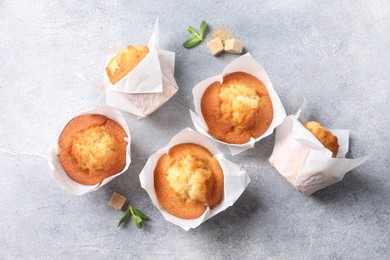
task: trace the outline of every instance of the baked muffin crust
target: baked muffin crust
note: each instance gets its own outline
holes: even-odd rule
[[[159,202],[166,211],[180,218],[187,219],[193,219],[202,215],[206,209],[207,204],[211,208],[215,207],[221,200],[223,195],[224,179],[222,169],[218,162],[208,150],[201,146],[189,143],[177,145],[171,148],[168,153],[161,156],[156,165],[154,173],[154,183],[155,189]]]
[[[229,143],[236,144],[240,144],[248,142],[251,137],[257,138],[266,131],[271,123],[273,118],[273,109],[271,100],[268,91],[262,82],[252,75],[242,72],[235,72],[225,76],[222,84],[216,81],[207,88],[202,97],[201,104],[202,114],[208,127],[208,131],[210,135],[219,140]]]
[[[68,176],[73,180],[81,184],[88,185],[93,185],[99,183],[108,177],[120,172],[125,167],[126,161],[126,148],[127,144],[124,140],[126,133],[120,125],[114,121],[102,115],[91,114],[77,117],[71,120],[66,126],[60,135],[58,144],[60,148],[59,157],[60,162]]]
[[[337,155],[339,146],[338,142],[338,138],[334,135],[327,129],[324,127],[319,123],[314,121],[311,121],[304,124],[304,127],[310,131],[325,147],[331,151],[333,155],[331,156],[336,157]]]
[[[111,59],[106,68],[106,71],[110,81],[112,84],[116,84],[119,81],[137,66],[145,57],[149,52],[149,48],[144,45],[140,45],[136,46],[129,46],[121,50],[116,56]]]

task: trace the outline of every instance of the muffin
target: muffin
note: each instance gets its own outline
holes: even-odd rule
[[[304,124],[304,127],[310,131],[325,147],[331,151],[333,155],[331,156],[336,157],[337,155],[339,146],[338,142],[338,138],[334,135],[328,130],[320,124],[318,122],[312,121]]]
[[[242,72],[236,72],[226,75],[223,79],[223,83],[215,82],[206,89],[201,100],[201,108],[203,117],[207,125],[209,134],[219,140],[232,144],[240,144],[247,143],[252,137],[256,138],[260,136],[267,130],[271,123],[273,118],[273,111],[272,102],[268,92],[264,84],[257,78],[249,74]]]
[[[145,57],[149,52],[149,48],[144,45],[139,45],[137,46],[129,46],[121,50],[116,56],[111,59],[106,68],[106,71],[110,81],[114,85],[119,81],[135,68]]]
[[[122,171],[126,164],[126,151],[127,143],[124,139],[128,136],[123,128],[116,122],[102,115],[94,114],[89,114],[76,117],[67,124],[60,135],[58,142],[59,148],[59,161],[68,176],[73,180],[78,183],[86,185],[92,185],[100,183],[106,178],[116,174]]]
[[[219,163],[208,150],[199,145],[190,143],[186,143],[173,146],[168,153],[161,156],[156,165],[154,172],[154,185],[157,197],[161,205],[166,211],[175,216],[184,219],[192,219],[200,217],[205,211],[207,207],[214,208],[221,200],[223,195],[224,185],[224,178],[222,169]]]

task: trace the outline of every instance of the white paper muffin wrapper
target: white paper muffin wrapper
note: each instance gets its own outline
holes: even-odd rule
[[[221,75],[214,76],[198,83],[193,89],[194,104],[196,113],[190,110],[191,117],[196,130],[200,133],[220,143],[227,145],[232,155],[235,155],[254,147],[255,143],[270,135],[277,126],[282,123],[286,115],[285,109],[273,87],[271,82],[265,70],[249,53],[247,53],[228,64]],[[260,136],[256,138],[251,137],[250,141],[244,144],[230,144],[213,138],[208,132],[208,128],[201,111],[201,100],[204,92],[213,82],[223,82],[223,77],[228,74],[234,73],[235,72],[244,72],[252,75],[261,80],[267,89],[271,99],[273,108],[273,119],[268,129]]]
[[[103,71],[103,80],[98,80],[89,78],[82,74],[77,74],[96,89],[105,92],[107,104],[118,109],[131,113],[140,118],[144,118],[156,110],[171,98],[179,89],[174,77],[174,73],[175,53],[166,50],[160,49],[158,39],[159,27],[158,18],[157,18],[154,31],[148,43],[149,52],[141,62],[129,73],[114,85],[111,84],[105,70]],[[106,65],[123,48],[117,47],[110,47],[106,55]]]
[[[270,162],[282,176],[299,191],[304,195],[308,196],[317,191],[339,181],[344,177],[345,173],[365,162],[370,156],[366,156],[355,159],[346,159],[345,156],[349,148],[349,130],[341,130],[329,129],[338,138],[339,148],[336,158],[332,158],[332,152],[323,146],[313,134],[302,125],[308,121],[306,115],[306,99],[301,108],[295,116],[291,115],[286,118],[281,125],[277,127],[274,147],[273,152],[269,159]]]
[[[55,145],[51,146],[49,150],[50,156],[49,162],[49,166],[53,173],[54,178],[57,184],[67,193],[75,195],[80,195],[97,190],[109,182],[123,173],[127,170],[131,162],[131,152],[130,148],[131,138],[130,134],[129,129],[123,116],[120,111],[108,106],[101,106],[86,111],[74,117],[89,114],[98,114],[103,115],[115,121],[126,131],[127,137],[125,140],[127,142],[126,153],[126,164],[123,170],[120,172],[103,180],[101,183],[94,185],[85,185],[78,183],[73,180],[67,175],[58,159],[58,153],[59,149],[58,144],[58,138]]]
[[[186,128],[181,131],[172,138],[166,147],[160,149],[149,158],[139,176],[141,185],[147,192],[153,203],[162,214],[167,221],[179,226],[187,231],[192,228],[195,228],[205,221],[231,206],[233,205],[243,192],[251,180],[245,170],[238,165],[227,160],[217,147],[216,147],[202,136],[190,128]],[[209,152],[213,154],[220,164],[224,175],[224,193],[221,201],[214,209],[207,208],[203,215],[196,219],[188,220],[176,217],[164,210],[158,201],[154,186],[154,170],[158,160],[161,156],[169,151],[171,147],[182,143],[192,143],[200,145],[206,148]]]

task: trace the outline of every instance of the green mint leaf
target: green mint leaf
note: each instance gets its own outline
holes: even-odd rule
[[[191,26],[189,26],[188,31],[190,34],[198,38],[200,38],[200,37],[197,31]]]
[[[129,219],[131,214],[129,209],[127,210],[126,211],[120,220],[117,227],[118,227],[122,224]]]
[[[135,214],[133,210],[134,209],[130,204],[129,206],[129,210],[132,215],[136,215]]]
[[[139,216],[135,215],[132,215],[133,222],[136,224],[137,228],[140,228],[138,229],[142,228],[142,220]]]
[[[185,47],[186,48],[190,48],[194,46],[200,42],[202,40],[199,38],[191,38],[187,40],[183,43],[184,48]]]
[[[206,21],[202,21],[200,27],[200,35],[201,41],[203,41],[207,27]]]
[[[133,211],[135,214],[136,215],[140,217],[141,219],[146,221],[149,220],[149,217],[148,217],[143,213],[139,210],[133,207]]]
[[[135,223],[135,224],[139,230],[140,229],[142,228],[142,222],[138,223]]]

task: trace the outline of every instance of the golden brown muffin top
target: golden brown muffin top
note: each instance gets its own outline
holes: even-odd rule
[[[331,156],[336,157],[337,155],[339,146],[337,137],[330,132],[329,130],[324,127],[319,123],[314,121],[311,121],[304,124],[304,127],[310,131],[325,147],[331,151],[333,155]]]
[[[149,48],[144,45],[140,45],[136,46],[129,46],[121,50],[116,56],[111,59],[106,68],[106,71],[110,81],[112,84],[116,84],[119,81],[137,66],[144,58],[149,52]]]
[[[221,88],[219,95],[221,102],[220,109],[222,113],[225,118],[233,123],[236,127],[244,124],[250,120],[253,116],[254,112],[260,105],[260,97],[254,88],[249,87],[244,84],[234,84]]]
[[[167,170],[167,179],[170,187],[181,197],[186,200],[197,200],[206,203],[207,201],[207,192],[205,191],[212,189],[210,179],[213,178],[211,169],[208,169],[208,162],[200,159],[194,155],[188,154],[184,156],[173,160]]]
[[[81,169],[86,170],[102,169],[104,165],[106,158],[108,158],[112,155],[115,148],[115,140],[106,130],[104,125],[100,126],[91,127],[78,133],[73,139],[72,144],[71,153],[75,158],[78,164]]]
[[[267,130],[273,119],[273,109],[271,100],[268,91],[262,82],[252,75],[242,72],[236,72],[224,76],[222,84],[219,82],[215,82],[206,89],[202,97],[201,104],[202,115],[207,125],[209,134],[217,139],[228,143],[237,144],[242,144],[248,142],[251,137],[256,138],[260,136]]]
[[[59,138],[59,145],[60,149],[59,156],[59,160],[65,171],[70,178],[79,183],[87,185],[91,185],[99,183],[106,178],[119,172],[125,167],[126,161],[126,152],[127,142],[123,140],[127,135],[121,126],[114,121],[102,115],[90,114],[80,116],[73,119],[66,125]]]
[[[222,198],[224,181],[222,169],[218,162],[208,150],[201,146],[194,144],[187,143],[177,145],[171,148],[168,153],[161,156],[157,163],[154,173],[154,184],[157,196],[161,205],[166,211],[178,217],[186,219],[191,219],[196,218],[203,214],[207,205],[211,208],[215,207],[219,203]]]

